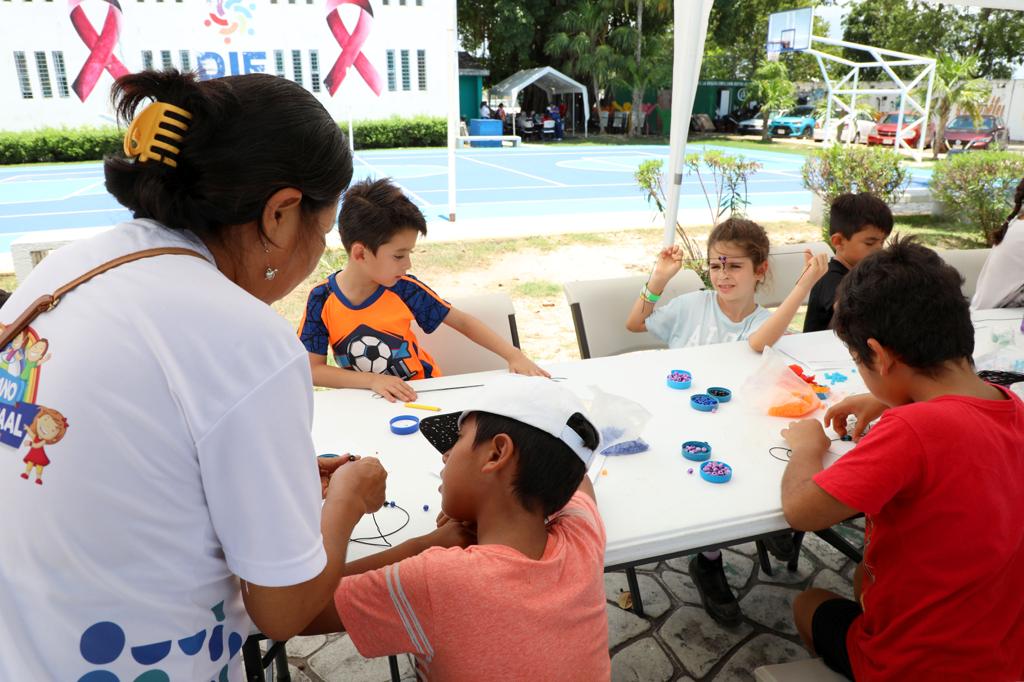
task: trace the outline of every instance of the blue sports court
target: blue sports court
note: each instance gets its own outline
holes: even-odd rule
[[[547,146],[494,149],[467,149],[456,152],[458,219],[475,219],[521,217],[645,211],[650,208],[632,177],[641,161],[663,159],[667,172],[669,149],[667,145],[625,146]],[[101,163],[0,167],[0,252],[8,252],[12,241],[31,231],[106,226],[130,217],[105,191]],[[447,219],[447,150],[441,149],[357,151],[354,178],[389,176],[397,181],[431,221]],[[804,156],[782,152],[734,149],[693,143],[687,151],[709,148],[760,162],[764,167],[751,178],[749,198],[754,206],[810,206],[811,194],[802,187],[800,172]],[[706,202],[696,178],[685,178],[680,209],[704,207]],[[911,187],[927,187],[932,172],[913,168]]]

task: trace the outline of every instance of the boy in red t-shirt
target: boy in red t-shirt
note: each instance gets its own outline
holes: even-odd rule
[[[309,353],[313,385],[334,388],[368,388],[390,401],[416,399],[416,393],[407,381],[441,376],[441,370],[423,347],[411,329],[414,320],[427,335],[444,323],[505,360],[511,373],[548,376],[546,372],[527,358],[520,349],[503,339],[477,318],[450,305],[422,281],[408,274],[417,238],[428,230],[422,212],[387,178],[357,182],[346,191],[338,220],[340,237],[349,259],[344,269],[332,274],[312,290],[297,334]],[[327,364],[328,348],[332,352],[337,366]]]
[[[347,630],[360,653],[368,658],[408,652],[416,655],[421,680],[610,680],[610,666],[603,571],[605,535],[587,470],[601,439],[576,395],[551,380],[537,377],[503,376],[488,384],[474,409],[422,419],[421,433],[443,455],[441,527],[435,533],[346,565],[345,575],[335,593],[334,601],[308,629],[306,634]],[[475,527],[475,545],[457,537]]]
[[[895,240],[890,247],[865,259],[843,281],[838,290],[833,329],[848,347],[871,394],[847,399],[826,412],[825,423],[844,436],[847,418],[855,415],[857,447],[824,471],[821,462],[830,442],[819,422],[808,420],[792,423],[783,433],[793,451],[782,481],[782,506],[787,520],[794,529],[814,530],[828,527],[861,511],[866,515],[865,554],[854,578],[856,602],[822,589],[807,589],[794,602],[795,623],[806,645],[835,670],[857,680],[941,680],[1006,682],[1024,679],[1024,406],[1014,394],[979,380],[973,368],[974,331],[959,274],[932,251],[909,240]],[[867,423],[881,416],[879,422],[860,440]]]

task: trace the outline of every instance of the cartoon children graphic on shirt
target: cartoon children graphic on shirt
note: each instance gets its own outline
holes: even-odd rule
[[[0,356],[3,365],[11,376],[20,376],[22,372],[24,358],[25,356],[23,347],[28,337],[26,331],[21,331],[10,343]]]
[[[24,349],[24,356],[23,369],[20,374],[20,378],[27,383],[31,376],[34,369],[50,359],[51,355],[47,353],[49,344],[47,339],[39,339]]]
[[[45,452],[43,445],[53,445],[59,442],[64,436],[68,427],[67,419],[59,412],[53,409],[45,407],[40,407],[39,411],[31,423],[26,429],[28,436],[24,443],[30,447],[28,453],[23,460],[26,464],[25,472],[21,474],[22,478],[28,480],[31,469],[35,468],[35,482],[38,486],[43,484],[41,479],[43,467],[49,465],[50,461]]]

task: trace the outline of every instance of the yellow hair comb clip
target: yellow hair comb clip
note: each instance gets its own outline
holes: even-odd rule
[[[188,132],[189,124],[167,115],[171,113],[188,120],[192,119],[191,113],[177,106],[161,102],[153,102],[135,117],[125,134],[123,150],[127,156],[136,157],[139,162],[145,162],[149,160],[157,160],[171,167],[177,167],[177,161],[173,157],[180,154],[180,148],[171,142],[157,139],[157,135],[171,141],[179,143],[183,140],[182,134]]]

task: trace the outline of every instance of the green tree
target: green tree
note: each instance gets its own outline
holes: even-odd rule
[[[635,20],[612,30],[610,40],[622,56],[616,80],[632,90],[631,114],[627,134],[631,136],[639,133],[644,92],[649,88],[668,86],[671,82],[673,49],[671,25],[672,5],[668,0],[633,0],[635,4]],[[646,33],[644,5],[648,5]],[[628,10],[629,0],[625,0]]]
[[[549,63],[544,48],[558,18],[578,5],[584,4],[585,0],[490,0],[459,0],[458,5],[458,22],[459,36],[464,48],[472,52],[485,51],[484,59],[490,71],[489,82],[497,82],[522,69],[545,65]]]
[[[769,15],[775,12],[809,6],[814,3],[804,0],[716,0],[712,8],[701,74],[701,79],[731,80],[752,78],[756,70],[766,59],[766,46]],[[817,81],[822,79],[815,58],[802,53],[788,53],[781,56],[781,61],[786,64],[792,81]],[[814,35],[827,36],[830,30],[829,23],[821,17],[814,17],[813,29]],[[839,52],[838,48],[819,46],[822,51]]]
[[[545,45],[545,53],[554,57],[560,57],[565,61],[558,65],[574,76],[583,79],[589,79],[594,92],[595,102],[604,87],[609,86],[623,62],[622,55],[608,42],[611,29],[611,0],[595,0],[581,2],[560,16],[555,23],[556,30],[550,35]],[[604,125],[599,120],[599,133],[604,134]]]
[[[761,116],[763,123],[762,141],[770,141],[769,119],[775,113],[795,105],[795,87],[790,79],[785,65],[780,62],[765,61],[756,71],[751,86],[751,95],[761,106]]]
[[[992,78],[1010,78],[1016,67],[1024,63],[1021,47],[1024,42],[1024,12],[1017,11],[969,8],[914,0],[861,0],[852,5],[843,22],[844,37],[847,41],[927,56],[946,54],[962,56],[973,55],[979,59],[978,76]],[[882,77],[879,72],[868,78]],[[863,59],[859,54],[852,59]]]
[[[974,55],[961,60],[946,55],[937,59],[931,103],[931,112],[935,125],[935,137],[932,145],[933,159],[937,159],[939,154],[945,147],[944,135],[951,116],[961,111],[977,119],[991,92],[991,87],[988,81],[975,77],[979,70],[979,59]]]

